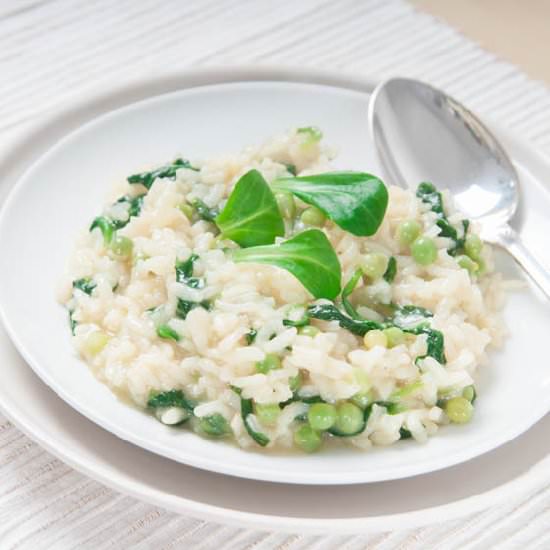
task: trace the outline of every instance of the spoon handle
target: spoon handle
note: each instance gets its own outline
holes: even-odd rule
[[[545,294],[547,298],[550,298],[550,270],[542,265],[531,253],[523,243],[520,237],[514,229],[508,225],[505,225],[493,234],[493,242],[508,251],[525,271]]]

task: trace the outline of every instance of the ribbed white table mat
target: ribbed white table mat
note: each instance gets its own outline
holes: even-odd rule
[[[356,74],[387,76],[396,74],[416,76],[442,86],[483,116],[491,116],[550,154],[550,92],[542,84],[533,82],[514,67],[499,60],[442,23],[417,12],[403,0],[184,0],[1,0],[0,5],[0,149],[7,146],[22,128],[32,125],[38,117],[92,91],[123,83],[125,79],[202,65],[250,63],[283,64],[350,71]],[[0,416],[0,549],[85,549],[122,548],[162,550],[170,548],[284,550],[427,549],[550,548],[550,485],[522,502],[508,502],[474,517],[415,530],[351,537],[337,536],[317,537],[266,533],[227,527],[179,516],[122,496],[72,470],[36,445]]]

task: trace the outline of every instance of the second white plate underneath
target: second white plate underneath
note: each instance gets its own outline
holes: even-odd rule
[[[26,172],[5,205],[0,221],[0,256],[9,269],[0,270],[0,305],[10,336],[38,375],[71,406],[101,426],[125,440],[172,459],[207,470],[261,480],[306,484],[337,484],[370,482],[406,477],[436,470],[462,462],[503,444],[526,430],[550,408],[550,373],[541,359],[546,355],[546,328],[550,323],[550,309],[529,290],[512,295],[505,316],[512,329],[504,352],[491,354],[492,365],[482,371],[475,420],[468,426],[446,428],[423,446],[411,441],[365,453],[341,449],[310,456],[296,455],[280,456],[241,450],[222,442],[205,440],[189,432],[166,428],[150,417],[118,401],[73,354],[65,311],[54,301],[54,287],[74,241],[74,236],[96,213],[112,180],[125,176],[139,165],[162,162],[180,151],[192,157],[220,153],[258,142],[289,127],[316,124],[323,128],[327,141],[340,148],[337,167],[376,171],[365,122],[368,94],[336,87],[288,82],[240,82],[195,88],[153,98],[100,117],[58,143]],[[537,199],[526,193],[523,207],[533,207],[525,226],[537,219]],[[521,276],[510,261],[502,261],[503,269],[513,277]]]

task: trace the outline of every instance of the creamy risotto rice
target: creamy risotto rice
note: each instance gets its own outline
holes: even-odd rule
[[[298,448],[311,452],[330,440],[364,449],[412,437],[421,443],[445,425],[475,421],[475,370],[488,362],[487,349],[502,344],[503,330],[498,312],[503,300],[500,274],[494,274],[491,249],[476,238],[476,228],[453,210],[452,197],[426,184],[416,193],[369,180],[381,197],[388,196],[387,207],[371,197],[358,199],[380,218],[376,232],[368,237],[352,233],[331,210],[336,204],[321,209],[315,197],[307,203],[293,187],[293,177],[332,173],[333,152],[324,146],[317,128],[300,128],[238,153],[204,160],[181,160],[131,177],[116,185],[102,213],[79,237],[58,297],[69,310],[75,348],[103,384],[175,429],[191,429],[204,436],[232,439],[241,447]],[[274,262],[259,263],[255,246],[277,247],[307,231],[324,252],[301,274]],[[270,214],[272,238],[249,226],[238,208],[259,199]],[[227,201],[240,178],[244,180],[233,208]],[[329,268],[333,249],[342,270]],[[247,178],[255,178],[254,191],[246,195]],[[261,198],[262,177],[272,188]],[[233,223],[244,224],[245,233],[231,229]],[[239,262],[241,250],[253,256]],[[286,180],[285,190],[273,183]],[[318,254],[307,240],[306,249]]]

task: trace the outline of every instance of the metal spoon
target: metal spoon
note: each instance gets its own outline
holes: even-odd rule
[[[492,134],[469,110],[441,91],[419,81],[402,78],[392,78],[378,85],[371,96],[369,106],[369,123],[376,150],[387,177],[391,183],[404,187],[415,186],[422,181],[430,181],[451,191],[457,206],[466,216],[479,222],[483,240],[507,249],[550,299],[550,273],[525,247],[516,231],[508,223],[516,212],[519,200],[519,178],[508,156]]]

